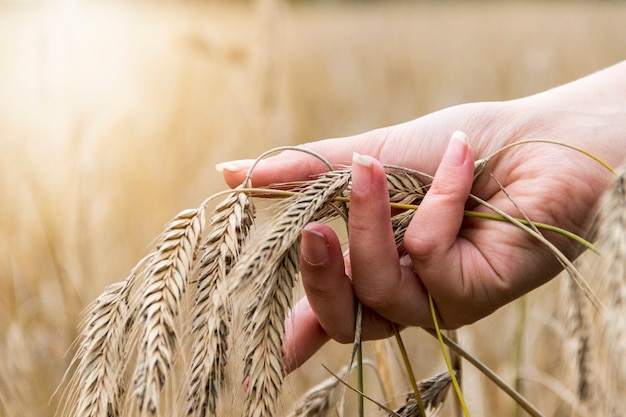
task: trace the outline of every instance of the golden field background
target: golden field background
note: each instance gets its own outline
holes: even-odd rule
[[[59,396],[52,396],[68,364],[82,309],[107,285],[124,278],[168,220],[184,208],[197,206],[205,197],[226,187],[213,165],[230,159],[251,158],[272,147],[352,134],[414,118],[443,107],[469,101],[504,100],[538,92],[579,77],[626,58],[626,4],[571,2],[392,2],[292,5],[273,0],[260,0],[252,5],[203,2],[0,2],[0,416],[53,416]],[[562,352],[559,326],[552,317],[557,281],[462,332],[460,341],[511,382],[523,369],[524,391],[546,415],[571,415],[571,389],[558,359]],[[478,416],[514,415],[513,404],[468,368],[464,383],[471,412]],[[296,395],[326,376],[319,363],[338,368],[347,362],[347,348],[332,344],[291,377],[286,395]],[[444,369],[432,340],[413,328],[406,331],[418,377],[427,377]],[[405,392],[409,383],[397,374],[397,393]],[[522,344],[515,344],[519,323],[524,323]],[[381,415],[371,404],[367,415]],[[526,322],[521,321],[523,308],[528,312]]]

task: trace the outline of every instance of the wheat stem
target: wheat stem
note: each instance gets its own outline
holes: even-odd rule
[[[422,416],[426,416],[424,406],[414,374],[412,368],[404,343],[401,337],[396,324],[393,325],[394,335],[396,340],[398,344],[399,348],[413,391],[420,415]]]
[[[537,138],[532,139],[523,140],[505,146],[499,149],[481,161],[484,161],[483,166],[500,154],[514,147],[527,144],[536,143],[545,143],[565,147],[576,151],[583,154],[597,162],[613,174],[617,176],[617,171],[606,162],[597,156],[585,150],[564,142],[547,139]]]
[[[461,356],[471,364],[490,380],[518,404],[530,415],[534,417],[546,417],[538,410],[525,398],[511,387],[492,370],[470,353],[465,350],[458,344],[454,342],[446,336],[431,329],[422,329],[432,336],[438,339]]]

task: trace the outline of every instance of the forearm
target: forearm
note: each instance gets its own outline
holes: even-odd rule
[[[597,112],[608,113],[623,111],[626,107],[626,60],[596,72],[572,82],[542,93],[544,103],[567,110],[580,110],[581,106],[592,108]]]
[[[516,106],[521,106],[523,112],[530,113],[535,120],[537,134],[547,138],[567,142],[593,153],[606,161],[613,166],[619,166],[626,162],[626,60],[615,65],[559,87],[525,98],[511,102]]]

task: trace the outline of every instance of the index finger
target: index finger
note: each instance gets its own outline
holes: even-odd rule
[[[319,159],[310,154],[293,150],[287,150],[279,154],[260,161],[255,167],[252,176],[253,186],[258,187],[276,183],[282,183],[308,180],[315,175],[328,171],[328,167]],[[307,143],[298,147],[320,155],[324,158],[334,167],[349,165],[352,158],[353,151],[357,149],[362,152],[379,158],[381,136],[374,131],[350,137],[330,139]],[[227,184],[231,187],[235,187],[243,182],[254,160],[238,160],[216,165],[216,169],[222,173]]]

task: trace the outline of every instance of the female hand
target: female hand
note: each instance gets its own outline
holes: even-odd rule
[[[626,95],[615,93],[626,89],[626,64],[622,63],[602,72],[546,93],[510,102],[468,104],[443,110],[404,124],[376,130],[352,137],[314,142],[302,146],[323,155],[334,165],[352,164],[352,185],[349,224],[349,254],[344,258],[338,238],[327,225],[310,224],[302,235],[301,268],[306,297],[295,306],[286,326],[285,362],[288,370],[295,369],[331,338],[343,343],[353,342],[355,296],[363,305],[363,340],[387,337],[391,334],[392,325],[433,327],[427,294],[433,297],[442,328],[455,328],[476,321],[555,276],[561,270],[555,256],[538,241],[516,227],[504,222],[464,218],[464,210],[490,211],[468,200],[469,192],[516,217],[521,217],[518,206],[531,220],[550,224],[584,235],[595,204],[612,177],[600,165],[582,154],[567,148],[545,143],[535,143],[514,147],[492,160],[482,175],[474,182],[474,159],[485,157],[504,146],[523,139],[544,138],[564,142],[596,154],[614,165],[622,163],[624,156]],[[403,253],[397,252],[391,227],[387,184],[381,162],[435,174],[432,184],[405,235]],[[253,174],[253,186],[306,179],[327,169],[319,161],[301,153],[288,151],[259,163]],[[251,161],[233,161],[221,165],[226,180],[232,187],[242,182]],[[563,237],[546,234],[569,258],[575,257],[582,249]],[[514,204],[487,173],[491,173],[506,189]]]

